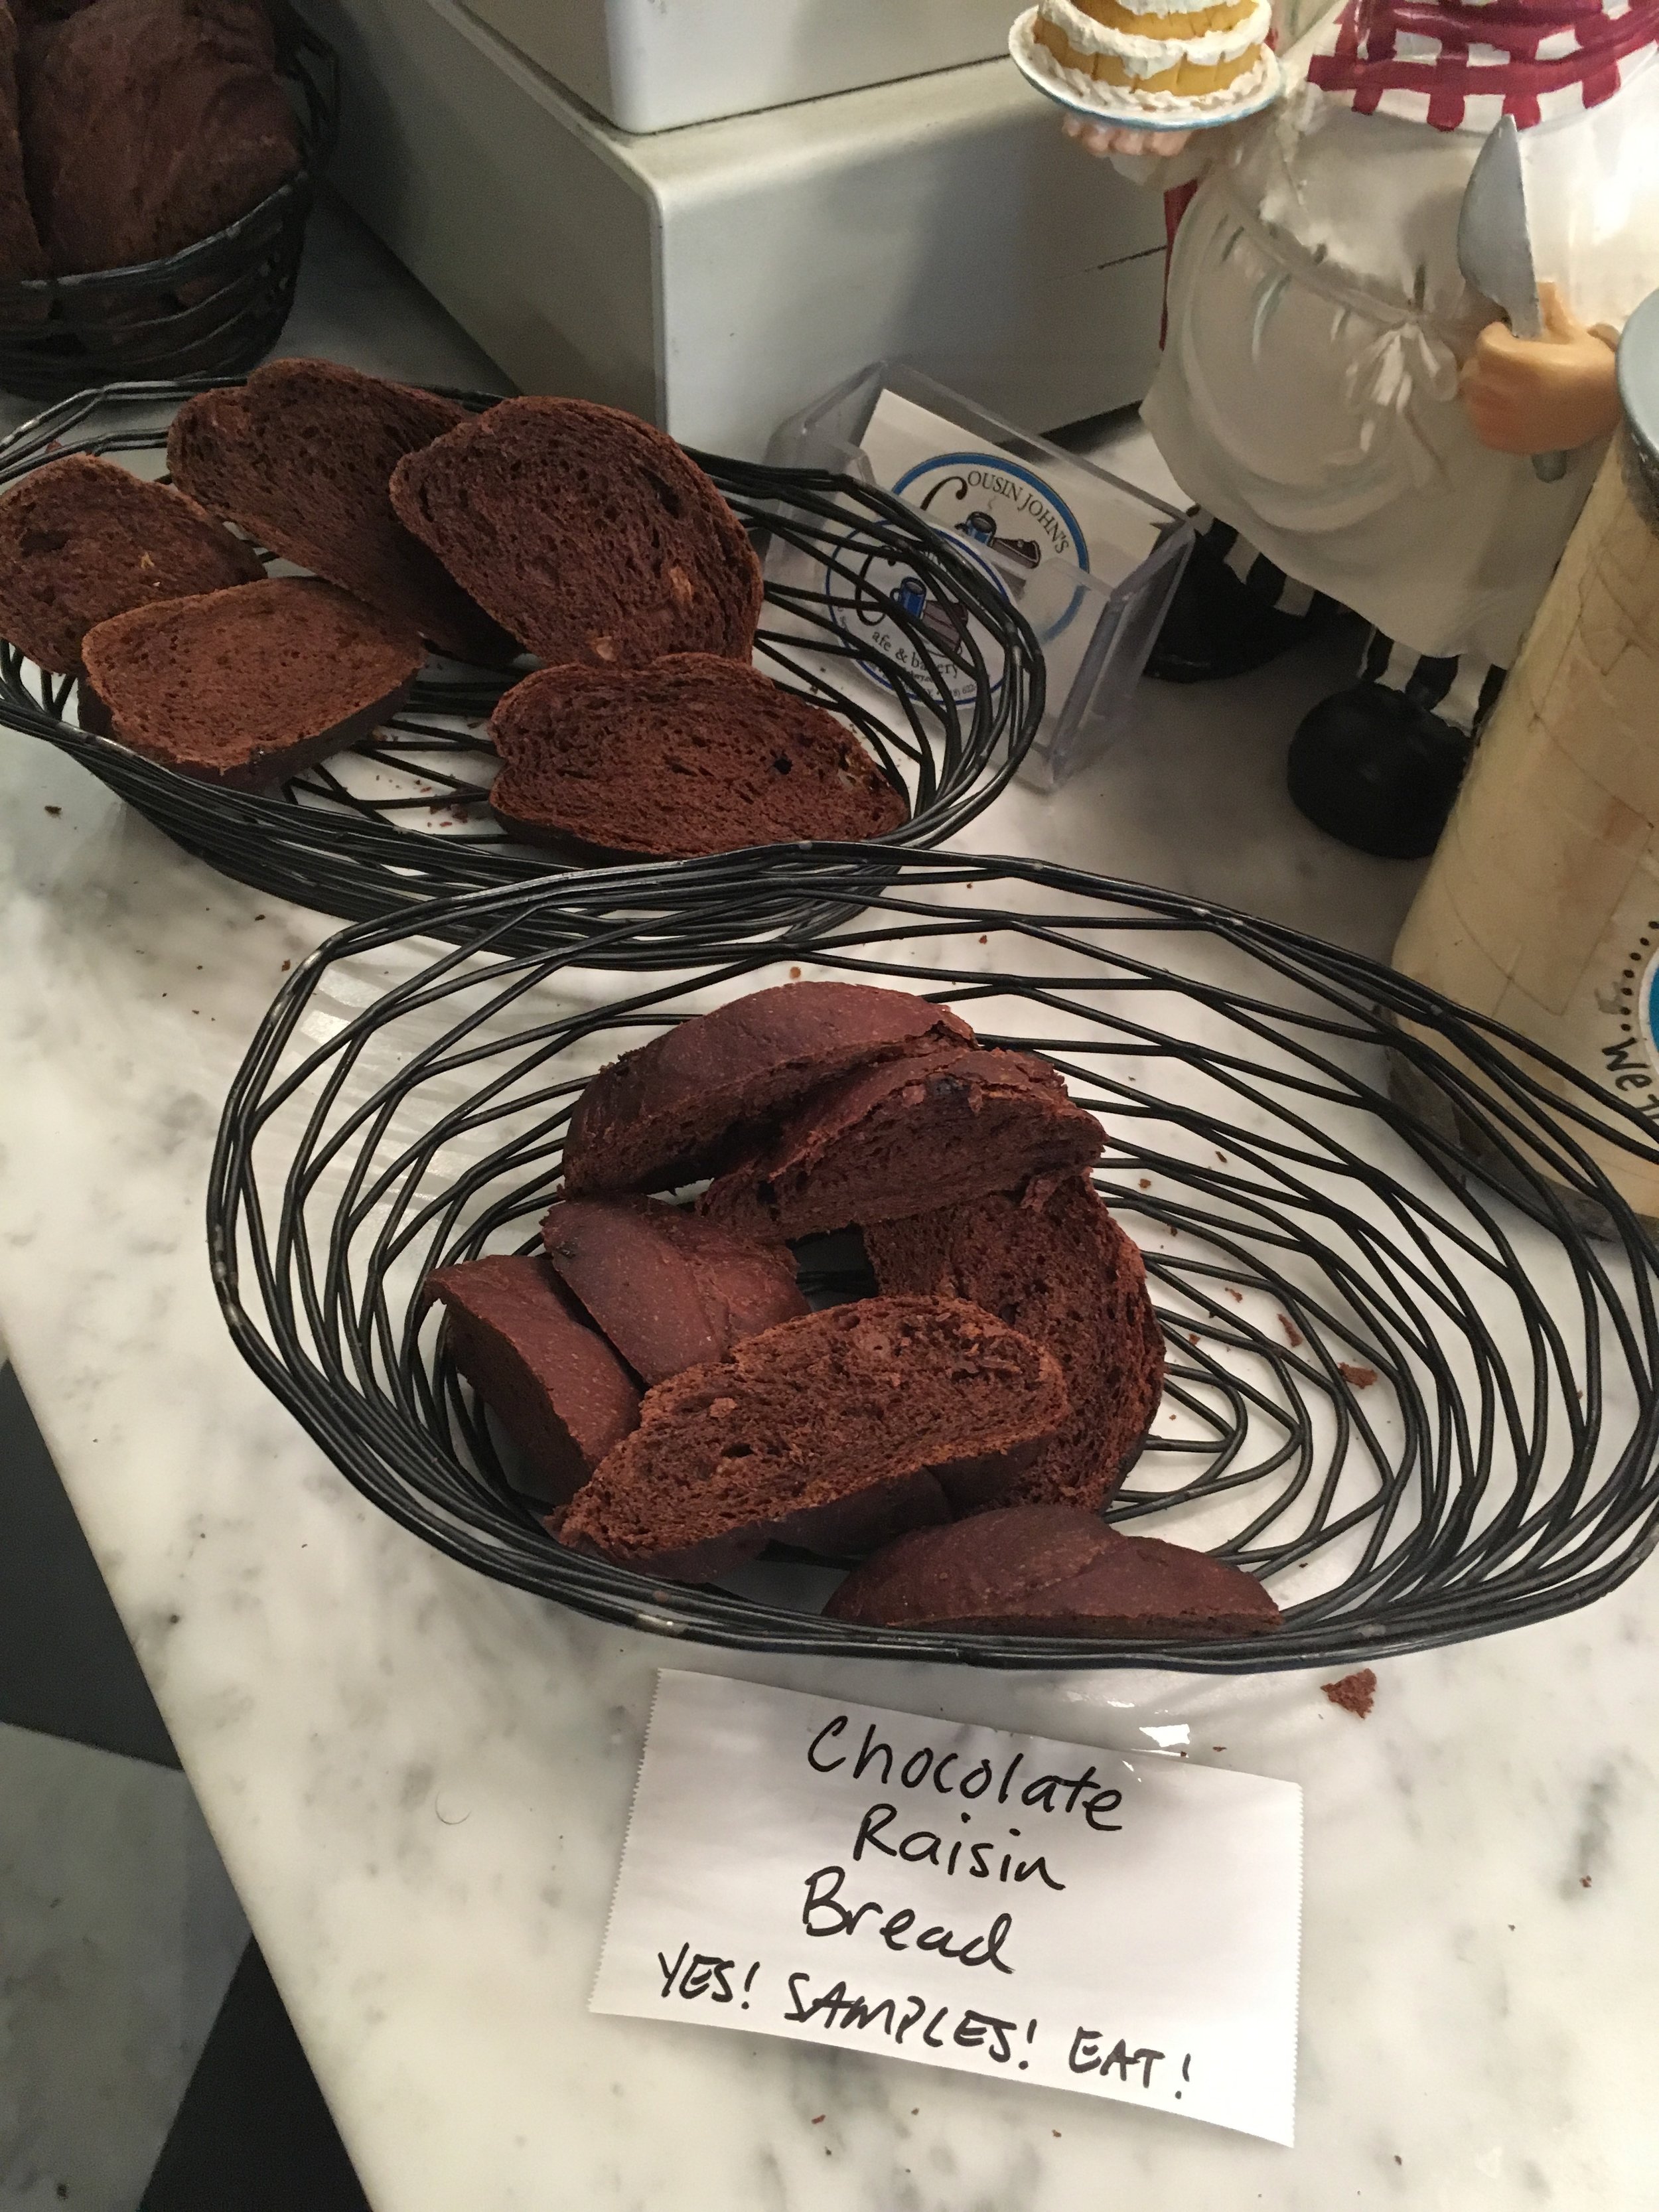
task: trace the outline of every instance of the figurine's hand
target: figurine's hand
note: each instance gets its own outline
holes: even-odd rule
[[[1522,456],[1575,450],[1612,432],[1620,420],[1613,349],[1601,336],[1581,325],[1568,313],[1553,283],[1539,287],[1546,333],[1535,341],[1517,338],[1504,321],[1496,321],[1484,327],[1460,378],[1460,392],[1476,437],[1491,450]]]
[[[1090,155],[1103,158],[1115,155],[1171,158],[1182,151],[1193,133],[1186,131],[1144,131],[1127,126],[1091,123],[1082,117],[1072,116],[1063,125],[1064,134],[1079,143]]]

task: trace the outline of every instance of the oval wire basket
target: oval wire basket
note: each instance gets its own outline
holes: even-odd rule
[[[1149,1665],[1220,1674],[1346,1663],[1479,1637],[1572,1610],[1615,1587],[1659,1540],[1659,1250],[1580,1139],[1652,1155],[1640,1119],[1523,1041],[1360,956],[1193,899],[1030,862],[928,853],[884,864],[860,847],[810,847],[769,855],[769,880],[800,902],[862,908],[828,939],[715,945],[723,913],[749,895],[752,855],[477,898],[400,922],[343,931],[301,966],[267,1014],[228,1099],[212,1170],[207,1228],[216,1287],[238,1347],[351,1481],[402,1525],[478,1571],[605,1619],[716,1645],[1032,1668]],[[430,1268],[488,1251],[535,1250],[572,1104],[593,1069],[687,1014],[798,974],[895,982],[959,1009],[988,1042],[1044,1053],[1109,1131],[1096,1186],[1144,1249],[1170,1358],[1164,1404],[1108,1519],[1200,1547],[1262,1576],[1285,1611],[1278,1632],[1244,1642],[1112,1641],[868,1630],[818,1618],[834,1571],[779,1557],[705,1588],[674,1587],[561,1548],[520,1497],[419,1292]],[[869,1288],[844,1240],[802,1248],[803,1282],[820,1301]],[[505,951],[527,908],[558,898],[566,946],[542,956]],[[677,975],[651,975],[671,930],[696,947]],[[1584,1206],[1598,1208],[1604,1242],[1578,1226]]]
[[[695,456],[766,551],[766,602],[755,660],[766,674],[850,723],[910,805],[909,820],[871,842],[889,851],[945,842],[976,817],[1013,778],[1043,718],[1045,665],[1037,638],[995,575],[890,493],[835,475]],[[266,794],[229,790],[180,775],[76,726],[74,678],[47,675],[0,643],[0,725],[51,743],[82,763],[185,850],[252,887],[348,920],[400,915],[459,892],[525,884],[593,865],[507,840],[486,805],[496,761],[481,726],[512,677],[431,660],[409,705],[372,738]],[[235,379],[112,387],[64,402],[0,442],[0,491],[66,452],[123,458],[144,475],[163,473],[167,424],[184,397]],[[743,911],[756,929],[812,921],[757,872]],[[533,902],[519,921],[522,943],[557,942]],[[447,394],[481,410],[492,395]],[[821,908],[816,922],[827,927],[842,910]]]
[[[143,379],[230,376],[252,367],[273,345],[291,312],[307,227],[319,177],[333,150],[338,121],[339,71],[335,52],[284,3],[271,9],[279,70],[292,88],[301,161],[293,175],[231,225],[164,259],[79,275],[38,279],[0,278],[0,389],[46,400],[98,386]]]

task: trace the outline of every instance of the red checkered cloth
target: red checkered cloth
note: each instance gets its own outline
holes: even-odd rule
[[[1629,0],[1603,6],[1592,0],[1350,0],[1329,26],[1308,70],[1310,82],[1365,112],[1382,112],[1445,130],[1490,131],[1506,112],[1522,127],[1600,105],[1613,96],[1635,65],[1659,46],[1659,0]]]

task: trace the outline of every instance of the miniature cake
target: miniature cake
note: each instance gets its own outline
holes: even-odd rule
[[[1109,105],[1166,113],[1189,106],[1195,111],[1237,101],[1266,83],[1272,64],[1267,45],[1272,21],[1271,0],[1219,0],[1219,3],[1181,8],[1171,0],[1040,0],[1030,33],[1036,58],[1046,57],[1050,71],[1073,91],[1103,97]]]

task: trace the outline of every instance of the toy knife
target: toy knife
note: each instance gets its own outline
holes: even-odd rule
[[[1530,240],[1519,131],[1513,117],[1506,114],[1491,132],[1476,159],[1461,207],[1456,240],[1459,266],[1466,283],[1503,310],[1516,337],[1533,340],[1544,335],[1544,322]],[[1566,471],[1567,454],[1556,451],[1533,456],[1533,468],[1540,482],[1559,482]]]

